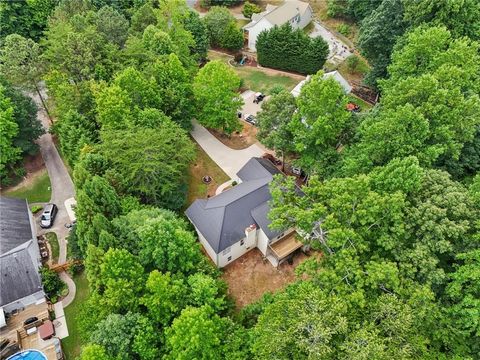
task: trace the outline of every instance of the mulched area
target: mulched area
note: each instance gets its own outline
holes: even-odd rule
[[[209,132],[225,145],[233,149],[238,150],[244,149],[257,142],[256,135],[259,129],[242,120],[240,120],[242,125],[242,131],[237,133],[233,133],[230,137],[217,130],[213,129],[208,129]]]

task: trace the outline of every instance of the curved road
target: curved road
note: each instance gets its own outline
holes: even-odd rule
[[[51,183],[51,197],[50,202],[55,203],[58,208],[58,213],[55,219],[54,226],[46,230],[42,229],[37,233],[41,234],[52,231],[57,234],[59,245],[59,256],[58,263],[61,264],[65,263],[67,258],[67,249],[66,238],[69,232],[65,225],[71,221],[66,210],[65,203],[66,200],[75,196],[74,186],[71,178],[53,142],[52,136],[48,131],[50,127],[50,122],[39,98],[38,94],[34,93],[27,94],[33,99],[38,108],[37,116],[43,125],[46,131],[37,141],[49,175]],[[75,296],[75,285],[72,279],[68,276],[65,271],[60,274],[61,279],[66,283],[69,289],[69,293],[62,302],[65,308],[72,301]],[[42,97],[47,97],[42,89]]]

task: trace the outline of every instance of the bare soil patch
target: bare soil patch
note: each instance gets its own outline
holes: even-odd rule
[[[242,126],[242,130],[234,133],[230,136],[228,136],[221,132],[212,128],[207,130],[225,145],[233,149],[238,150],[244,149],[257,142],[256,136],[258,129],[254,126],[242,120],[240,120]]]
[[[290,283],[296,280],[294,270],[300,263],[307,259],[306,254],[300,253],[294,257],[293,265],[290,265],[286,262],[282,264],[276,269],[267,259],[263,259],[261,252],[257,249],[253,249],[223,269],[222,279],[228,283],[228,293],[234,300],[238,309],[256,301],[266,292],[275,292],[280,290]]]

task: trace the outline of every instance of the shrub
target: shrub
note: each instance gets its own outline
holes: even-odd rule
[[[53,302],[56,302],[57,297],[60,295],[61,291],[65,288],[65,284],[61,280],[59,276],[56,272],[52,270],[47,267],[42,267],[40,270],[41,277],[44,290],[49,299]]]
[[[289,23],[278,27],[276,26],[268,31],[264,31],[257,37],[257,52],[258,62],[263,66],[285,70],[298,72],[304,74],[311,74],[315,73],[322,68],[328,55],[328,44],[320,37],[312,39],[300,29],[293,30]]]
[[[270,90],[270,95],[276,95],[286,90],[284,86],[276,84]]]
[[[242,0],[200,0],[200,6],[205,9],[209,9],[210,7],[214,5],[217,6],[235,6],[240,3],[241,3]]]
[[[356,72],[356,70],[360,62],[360,60],[358,56],[353,54],[354,55],[350,55],[346,60],[346,65],[349,72],[352,73]]]
[[[357,55],[351,54],[346,60],[346,66],[349,73],[357,73],[364,74],[368,72],[368,68],[364,61],[359,57]]]
[[[242,13],[245,17],[250,19],[254,13],[259,13],[261,12],[261,8],[257,5],[249,2],[250,1],[246,1],[243,8]]]
[[[239,50],[243,45],[243,31],[237,27],[235,18],[230,13],[227,8],[218,6],[213,6],[203,19],[206,27],[211,47],[222,47],[231,50]]]
[[[244,41],[243,34],[242,30],[237,27],[236,24],[231,22],[227,26],[224,32],[220,43],[221,47],[230,50],[237,50],[242,49]]]
[[[341,34],[345,36],[349,36],[351,32],[351,29],[349,25],[345,24],[341,24],[337,27],[337,31]]]
[[[36,213],[43,209],[44,208],[40,205],[35,205],[31,207],[31,212],[35,214]]]

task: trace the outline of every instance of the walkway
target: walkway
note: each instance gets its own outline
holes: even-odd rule
[[[58,208],[58,212],[53,227],[49,229],[41,229],[38,233],[39,235],[52,231],[57,234],[59,245],[59,255],[58,264],[64,264],[67,259],[67,245],[66,238],[70,232],[64,225],[71,222],[64,202],[75,196],[74,186],[71,178],[56,148],[51,135],[48,131],[50,127],[50,122],[44,109],[37,93],[29,93],[29,95],[34,101],[38,108],[37,116],[47,132],[39,138],[37,142],[40,147],[40,151],[44,160],[50,179],[52,191],[50,202],[56,204]],[[67,296],[62,303],[64,307],[68,306],[75,296],[76,292],[75,284],[65,271],[60,274],[61,279],[67,284],[69,291]],[[45,99],[47,96],[44,90],[42,90],[42,95]]]
[[[237,179],[236,173],[253,157],[260,157],[264,154],[264,150],[257,144],[253,144],[246,149],[238,150],[231,149],[218,140],[206,129],[195,121],[193,121],[193,129],[190,133],[196,141],[209,156],[231,179]]]

